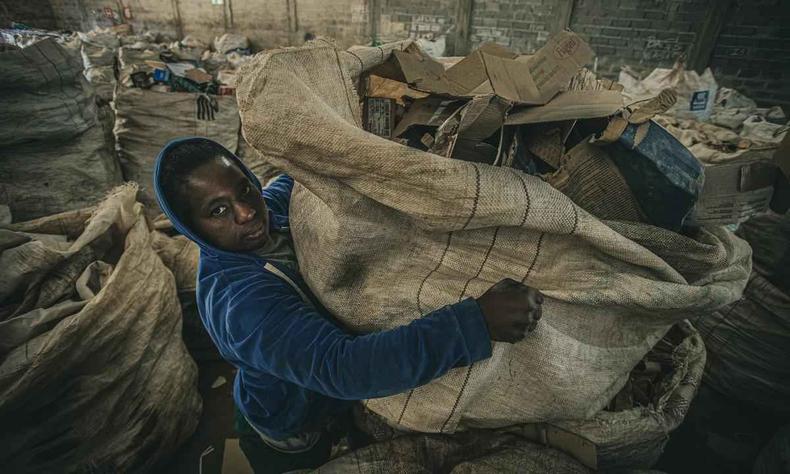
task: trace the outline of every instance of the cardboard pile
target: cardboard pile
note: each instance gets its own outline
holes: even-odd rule
[[[674,106],[676,96],[668,92],[634,107],[626,108],[621,85],[599,78],[583,67],[593,61],[594,51],[579,37],[568,30],[551,37],[546,45],[532,55],[521,55],[496,44],[486,44],[459,61],[437,62],[413,44],[403,51],[395,51],[391,59],[370,72],[364,94],[364,124],[368,131],[403,144],[449,158],[513,168],[541,177],[570,197],[579,205],[600,218],[646,222],[673,230],[681,229],[701,192],[703,177],[701,165],[681,143],[650,118]]]
[[[671,115],[659,116],[656,120],[681,141],[705,166],[706,181],[702,195],[692,217],[694,222],[700,225],[739,224],[751,216],[765,211],[770,207],[778,212],[785,212],[790,206],[788,178],[790,174],[790,144],[787,118],[780,107],[760,108],[753,101],[734,90],[723,88],[719,92],[708,121],[679,118]]]
[[[131,88],[149,89],[159,92],[193,92],[217,95],[235,95],[236,70],[251,58],[248,40],[244,36],[226,34],[214,40],[214,47],[219,49],[213,51],[204,43],[188,35],[181,40],[167,44],[144,40],[123,46],[120,51],[120,82],[124,87]]]

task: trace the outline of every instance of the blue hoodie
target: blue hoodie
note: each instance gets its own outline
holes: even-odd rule
[[[157,158],[154,173],[154,185],[159,205],[178,231],[198,244],[200,251],[196,296],[198,309],[203,323],[222,356],[238,369],[234,386],[234,399],[240,411],[257,430],[275,439],[283,439],[308,431],[319,430],[328,417],[349,408],[349,401],[387,396],[403,392],[427,383],[456,367],[466,366],[491,356],[491,346],[488,331],[478,304],[471,298],[440,309],[399,328],[357,336],[345,332],[311,292],[299,274],[282,265],[276,265],[255,254],[224,251],[210,245],[180,221],[168,204],[159,182],[163,158],[171,147],[188,140],[209,140],[204,138],[183,138],[167,143]],[[236,157],[237,164],[262,193],[268,208],[270,230],[284,230],[289,226],[289,206],[293,180],[287,176],[280,177],[263,190],[256,176]]]

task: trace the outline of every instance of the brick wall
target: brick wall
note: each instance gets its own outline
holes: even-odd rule
[[[389,41],[408,38],[419,38],[434,39],[451,31],[454,25],[455,17],[455,11],[457,0],[383,0],[380,33],[380,40]]]
[[[226,31],[245,33],[258,49],[300,43],[305,32],[334,37],[341,47],[370,41],[370,7],[377,1],[381,9],[379,40],[390,41],[405,38],[433,38],[447,34],[448,49],[452,50],[457,0],[255,0],[224,0],[224,5],[212,5],[211,0],[136,0],[127,2],[132,8],[134,27],[174,34],[177,30],[173,6],[179,4],[182,31],[209,40]],[[669,67],[680,54],[689,52],[711,6],[719,0],[574,0],[569,27],[587,39],[598,54],[597,71],[604,76],[617,77],[621,66],[628,65],[644,73],[656,67]],[[714,50],[711,66],[720,84],[738,88],[761,103],[790,103],[790,0],[735,0]],[[556,27],[565,0],[474,0],[469,42],[473,48],[488,40],[527,53],[541,46]],[[91,28],[104,7],[117,8],[116,0],[50,0],[55,16],[60,19],[59,26],[70,28]],[[37,0],[29,0],[20,4],[34,4]]]
[[[740,90],[759,102],[769,105],[782,104],[786,113],[790,114],[790,0],[738,0],[730,10],[713,52],[711,67],[719,83]]]
[[[548,38],[551,25],[556,22],[555,18],[560,1],[554,0],[510,0],[506,1],[486,0],[474,0],[473,5],[471,36],[471,47],[474,48],[485,42],[494,42],[524,53],[532,52],[541,46]]]
[[[616,78],[622,65],[629,65],[639,70],[650,70],[656,67],[670,67],[679,55],[687,53],[705,19],[709,0],[576,0],[571,20],[571,28],[589,41],[599,58],[598,73]]]

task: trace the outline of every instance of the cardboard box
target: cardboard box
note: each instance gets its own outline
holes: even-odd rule
[[[773,194],[777,170],[776,165],[769,161],[742,161],[736,163],[705,164],[705,181],[702,194],[693,211],[691,219],[691,224],[702,225],[718,225],[737,224],[746,220],[753,215],[767,210]]]
[[[394,137],[399,137],[405,133],[410,127],[418,125],[433,126],[438,127],[451,115],[463,105],[462,101],[438,97],[429,97],[414,101],[395,128],[392,135]]]

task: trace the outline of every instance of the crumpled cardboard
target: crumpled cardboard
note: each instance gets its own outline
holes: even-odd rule
[[[566,90],[571,79],[582,66],[592,61],[594,54],[589,45],[573,33],[564,31],[549,39],[545,45],[533,55],[521,61],[518,54],[496,44],[486,44],[446,70],[443,65],[415,47],[393,53],[394,61],[378,68],[373,74],[407,83],[411,88],[430,93],[454,97],[472,97],[487,94],[493,94],[514,103],[537,105],[546,103],[561,91]]]

